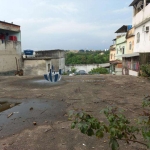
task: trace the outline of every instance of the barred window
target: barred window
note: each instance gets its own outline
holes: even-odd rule
[[[141,42],[140,41],[140,33],[138,31],[137,36],[137,43]]]
[[[132,48],[132,44],[133,43],[129,42],[129,50],[133,49]]]

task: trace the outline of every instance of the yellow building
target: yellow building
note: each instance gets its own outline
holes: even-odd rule
[[[139,53],[134,53],[134,43],[135,37],[134,33],[135,31],[134,27],[129,30],[128,31],[126,36],[127,46],[126,50],[126,54],[122,55],[123,69],[122,67],[123,73],[122,71],[123,75],[129,75],[138,76],[139,68]]]
[[[110,55],[109,59],[110,65],[110,73],[118,75],[121,75],[122,73],[122,62],[121,61],[117,59],[116,54],[116,39],[113,39],[113,45],[111,45],[109,49],[110,51]]]
[[[113,45],[111,45],[109,49],[110,53],[109,61],[112,62],[110,61],[115,61],[116,59],[116,39],[111,40],[113,41]]]
[[[134,28],[132,28],[129,30],[128,31],[126,35],[127,46],[126,49],[126,54],[130,54],[133,53],[134,49],[134,36],[135,38],[134,32]]]
[[[115,45],[110,46],[110,50],[109,48],[110,52],[110,56],[109,61],[114,61],[115,60],[115,56],[116,52]]]

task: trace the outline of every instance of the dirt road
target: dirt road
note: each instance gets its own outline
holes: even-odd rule
[[[107,137],[101,140],[94,137],[88,137],[80,133],[79,130],[71,130],[70,127],[71,122],[68,119],[67,114],[69,110],[82,108],[85,111],[93,115],[101,120],[105,120],[104,116],[99,114],[100,110],[108,106],[114,105],[121,108],[126,109],[125,114],[130,118],[136,118],[138,112],[142,111],[141,105],[144,95],[148,95],[150,92],[150,82],[146,79],[128,76],[97,75],[89,75],[85,76],[77,76],[71,77],[67,76],[63,76],[62,80],[58,83],[50,83],[43,80],[43,77],[0,77],[0,102],[8,101],[9,103],[15,102],[21,104],[0,113],[0,150],[93,150],[109,150],[108,141]],[[120,150],[144,150],[141,145],[135,144],[126,145],[125,143],[121,143]],[[38,125],[32,125],[34,121]],[[14,114],[8,118],[10,113]]]

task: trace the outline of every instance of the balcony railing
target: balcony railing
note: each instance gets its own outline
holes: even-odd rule
[[[138,25],[144,21],[148,18],[150,18],[150,2],[148,5],[133,17],[133,21],[132,22],[133,26],[137,26]]]
[[[127,39],[128,38],[134,35],[134,28],[132,28],[132,29],[128,31],[127,35]]]
[[[117,45],[111,45],[109,49],[110,51],[114,51],[116,46]]]

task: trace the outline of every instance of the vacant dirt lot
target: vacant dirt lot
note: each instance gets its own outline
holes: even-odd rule
[[[103,139],[98,139],[95,137],[88,137],[80,133],[79,130],[71,130],[70,127],[71,122],[69,122],[67,114],[69,110],[81,108],[85,111],[93,115],[101,120],[105,120],[104,116],[99,114],[100,110],[108,106],[117,106],[126,110],[125,113],[134,123],[134,118],[136,118],[138,113],[142,111],[141,105],[144,95],[148,95],[150,92],[150,82],[146,79],[128,76],[95,75],[90,76],[75,76],[73,77],[63,76],[62,81],[59,83],[54,84],[44,81],[42,77],[0,77],[0,101],[5,101],[21,103],[19,106],[14,107],[11,109],[0,113],[0,150],[93,150],[109,150],[108,141],[107,136]],[[123,141],[120,146],[120,150],[144,150],[145,148],[137,144],[126,145]],[[13,111],[13,115],[8,118],[6,117]],[[37,126],[33,126],[33,122],[37,122]],[[32,101],[31,108],[28,104]]]

